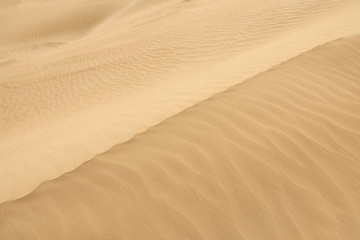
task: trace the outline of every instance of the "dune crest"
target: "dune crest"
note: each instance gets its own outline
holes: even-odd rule
[[[173,115],[209,97],[314,47],[339,38],[359,33],[360,15],[360,2],[337,0],[299,0],[256,1],[252,0],[200,1],[112,1],[78,0],[59,6],[62,1],[54,0],[45,4],[46,1],[25,1],[25,8],[35,12],[31,5],[59,10],[53,17],[47,12],[48,21],[40,22],[38,30],[31,27],[7,28],[9,34],[0,36],[0,149],[0,203],[22,197],[29,193],[44,181],[55,178],[74,169],[97,154],[107,150],[116,144],[124,142]],[[41,13],[34,21],[26,21],[27,26],[36,26],[41,17]],[[32,41],[22,42],[28,35]],[[34,49],[27,47],[36,42]],[[68,21],[60,16],[68,16]]]
[[[292,59],[176,115],[129,141],[115,147],[57,179],[43,183],[27,197],[0,205],[0,236],[4,239],[226,239],[265,239],[320,239],[356,239],[360,234],[360,161],[360,36],[356,36],[332,42]]]

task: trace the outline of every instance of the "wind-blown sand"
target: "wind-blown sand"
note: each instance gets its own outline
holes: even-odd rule
[[[337,239],[360,239],[359,168],[360,140],[360,2],[356,0],[227,0],[223,1],[207,0],[73,0],[20,0],[0,1],[0,239]]]
[[[27,197],[0,205],[0,235],[5,239],[267,239],[357,239],[360,234],[360,77],[360,35],[330,43],[297,57],[205,101],[165,121],[126,143],[121,144],[55,180],[44,183]]]
[[[93,1],[76,0],[65,4],[58,0],[48,1],[22,1],[18,4],[7,5],[2,12],[1,33],[0,48],[3,57],[0,69],[0,117],[0,181],[2,185],[0,192],[0,202],[16,199],[29,193],[45,180],[52,179],[74,169],[97,154],[105,151],[116,144],[127,141],[137,134],[173,115],[205,99],[294,56],[330,41],[357,33],[360,25],[360,1],[328,0],[324,1],[314,0],[300,1],[296,0],[256,1],[251,0],[203,1]]]

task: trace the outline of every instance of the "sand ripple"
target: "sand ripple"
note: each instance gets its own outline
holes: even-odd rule
[[[227,239],[324,239],[356,239],[360,234],[360,116],[360,36],[333,42],[297,57],[205,101],[163,122],[128,142],[116,146],[76,169],[55,180],[44,183],[27,197],[0,205],[0,239]]]
[[[119,143],[129,140],[136,134],[142,132],[166,119],[203,100],[297,55],[327,42],[359,32],[360,16],[360,2],[350,0],[280,0],[274,1],[234,0],[218,1],[214,0],[174,1],[159,0],[143,1],[122,1],[78,0],[65,3],[59,0],[45,1],[1,1],[0,20],[0,44],[0,183],[0,202],[19,198],[29,193],[42,182],[59,176],[74,169],[87,160]]]

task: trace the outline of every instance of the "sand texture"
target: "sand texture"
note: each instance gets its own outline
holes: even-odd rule
[[[116,146],[73,171],[55,180],[44,183],[27,197],[0,205],[0,235],[7,239],[267,239],[357,239],[360,235],[360,77],[360,35],[326,44],[233,87],[174,116],[125,143]]]
[[[182,239],[297,240],[360,240],[360,0],[194,0],[190,1],[176,0],[0,0],[0,240],[25,239],[110,239]]]

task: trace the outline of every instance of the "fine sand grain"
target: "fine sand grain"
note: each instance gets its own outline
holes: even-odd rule
[[[0,2],[0,203],[22,197],[28,194],[44,181],[58,177],[113,146],[123,142],[189,107],[278,64],[315,47],[346,36],[360,34],[360,2],[356,0],[201,0],[186,1],[178,0],[76,0],[72,1],[56,0],[21,0]]]
[[[0,0],[0,240],[121,240],[233,240],[360,240],[360,0],[56,0]]]
[[[117,146],[55,180],[45,182],[29,195],[21,199],[0,205],[0,239],[176,239],[226,239],[243,240],[300,239],[327,240],[331,239],[352,240],[359,239],[360,231],[360,35],[331,42],[292,59],[207,100],[203,101],[126,142]]]

